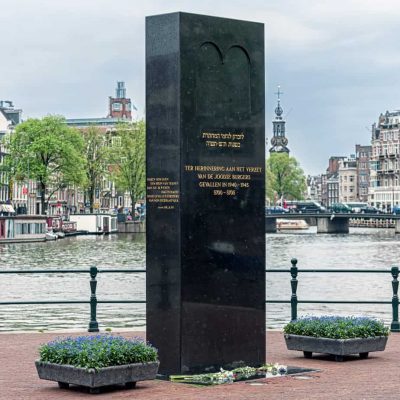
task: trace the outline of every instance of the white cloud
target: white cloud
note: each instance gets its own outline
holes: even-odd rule
[[[23,107],[25,116],[40,116],[49,113],[61,113],[70,117],[101,116],[107,114],[107,97],[113,93],[116,80],[126,80],[128,93],[143,113],[145,101],[144,36],[145,16],[176,11],[182,11],[258,21],[265,23],[267,64],[267,131],[268,137],[275,100],[273,93],[277,84],[281,84],[285,93],[282,100],[286,111],[292,110],[288,118],[289,147],[312,173],[326,168],[327,159],[331,154],[352,153],[355,142],[369,143],[369,136],[364,127],[375,120],[380,112],[400,106],[397,94],[400,81],[398,70],[400,62],[398,47],[400,8],[397,1],[383,0],[272,0],[268,2],[261,0],[202,1],[180,0],[161,1],[103,0],[19,0],[2,4],[0,16],[0,99],[14,100],[16,105]]]

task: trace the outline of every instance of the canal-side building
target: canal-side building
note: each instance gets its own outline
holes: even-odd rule
[[[330,176],[326,178],[326,200],[323,204],[327,207],[331,207],[334,203],[338,203],[339,201],[339,178],[338,173],[334,173],[329,175]]]
[[[349,157],[339,156],[332,156],[329,158],[328,167],[325,174],[321,174],[321,203],[328,207],[337,202],[367,202],[370,178],[370,160],[372,148],[370,145],[362,145],[356,144],[355,149],[355,153]]]
[[[361,202],[368,202],[368,193],[370,178],[370,159],[371,155],[372,147],[371,145],[362,145],[356,144],[356,149],[357,175],[357,190],[358,200]]]
[[[110,96],[108,103],[108,112],[107,117],[91,118],[75,118],[66,120],[67,125],[82,131],[91,127],[96,127],[105,135],[105,145],[112,145],[116,139],[114,133],[121,122],[130,122],[138,116],[134,114],[137,110],[131,99],[127,97],[125,85],[124,81],[118,81],[115,91],[115,96]],[[93,205],[94,209],[108,212],[111,209],[130,207],[130,198],[129,193],[117,190],[114,182],[105,175],[101,181],[95,191],[95,201]],[[88,209],[91,205],[85,198],[84,191],[72,188],[68,188],[68,193],[56,193],[50,203],[51,207],[55,214],[59,213],[74,212],[82,212]]]
[[[372,124],[372,136],[371,141],[372,147],[370,163],[370,184],[368,197],[370,204],[379,208],[389,211],[396,205],[400,205],[400,187],[399,183],[400,169],[399,163],[400,145],[400,111],[391,112],[387,111],[379,116],[378,124]]]
[[[326,207],[327,207],[328,201],[327,184],[327,180],[328,178],[326,172],[325,174],[321,174],[321,204]]]
[[[314,176],[308,175],[306,180],[307,188],[306,199],[316,201],[320,203],[322,202],[322,195],[321,191],[322,187],[322,177],[323,176],[319,175]]]
[[[338,174],[340,162],[346,158],[343,156],[331,156],[328,161],[328,168],[326,169],[326,173],[321,175],[321,204],[326,207],[330,207],[333,203],[337,203],[339,200],[339,181]]]
[[[350,202],[355,202],[358,200],[357,191],[357,184],[358,180],[357,171],[357,163],[355,155],[352,155],[348,158],[343,159],[339,163],[338,175],[339,187],[339,202],[345,203]]]
[[[12,134],[16,127],[22,120],[22,110],[14,107],[13,102],[8,100],[0,100],[0,165],[4,165],[4,158],[6,154],[6,149],[1,141],[5,135]],[[16,182],[10,182],[9,178],[3,170],[0,174],[0,204],[4,204],[13,202],[17,209],[21,205],[26,205],[26,195],[23,194],[23,184]],[[4,206],[0,206],[0,212]]]

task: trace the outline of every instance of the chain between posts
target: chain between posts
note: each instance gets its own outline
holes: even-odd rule
[[[97,267],[93,266],[94,267],[90,267],[90,278],[91,276],[90,285],[91,292],[90,301],[90,320],[88,332],[99,332],[99,330],[98,323],[96,319],[97,307],[97,299],[96,295],[97,281],[96,279],[98,271]]]
[[[298,262],[296,258],[293,258],[291,261],[292,266],[290,269],[290,273],[292,278],[291,281],[291,291],[292,289],[291,297],[291,321],[293,321],[297,319],[297,307],[298,303],[297,294],[297,290],[298,282],[297,277],[298,273],[297,262]]]

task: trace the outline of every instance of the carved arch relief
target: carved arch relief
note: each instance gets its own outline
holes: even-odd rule
[[[211,42],[205,42],[200,46],[198,58],[196,80],[196,109],[199,116],[228,117],[237,119],[251,111],[251,82],[250,69],[251,65],[249,55],[243,47],[236,45],[230,46],[225,55],[215,43]]]

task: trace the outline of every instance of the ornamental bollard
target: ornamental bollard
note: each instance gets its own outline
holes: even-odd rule
[[[291,261],[292,266],[290,270],[291,276],[292,277],[291,282],[291,288],[292,292],[291,297],[291,320],[293,321],[297,319],[297,306],[298,302],[297,295],[297,288],[298,282],[297,277],[298,273],[297,262],[298,262],[296,258],[293,258]]]
[[[391,269],[391,273],[393,278],[392,283],[393,294],[392,299],[392,316],[391,331],[394,332],[400,332],[399,315],[398,311],[399,305],[398,291],[399,285],[398,277],[399,273],[399,268],[395,266],[394,265]]]
[[[94,267],[90,267],[90,274],[91,278],[90,283],[91,294],[90,299],[90,320],[88,332],[99,332],[99,330],[98,323],[96,319],[97,305],[97,301],[96,292],[97,282],[96,278],[98,271],[97,267],[93,266]]]

